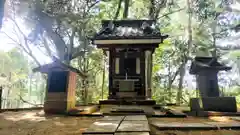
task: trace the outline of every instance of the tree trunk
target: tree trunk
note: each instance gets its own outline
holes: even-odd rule
[[[104,66],[103,69],[102,82],[102,92],[101,90],[102,94],[101,97],[102,95],[102,100],[104,96],[104,92],[105,78],[105,70],[106,66],[105,61],[105,57],[103,55],[103,62]]]
[[[41,97],[40,104],[44,104],[45,92],[45,87],[44,80],[41,84],[41,89],[42,93],[41,91]],[[43,79],[45,78],[43,77],[42,77]]]
[[[0,30],[2,27],[2,22],[4,15],[4,11],[5,1],[7,0],[1,0],[0,3]]]
[[[172,83],[171,70],[171,66],[170,59],[168,59],[168,82],[167,89],[169,93],[168,92],[169,98],[169,102],[173,101],[172,100],[171,97],[172,99],[172,93],[171,89],[172,87]]]
[[[86,58],[87,56],[87,42],[85,38],[84,40],[84,53],[83,64],[84,68],[83,66],[83,71],[86,75],[87,74],[88,64],[88,59]],[[87,81],[88,79],[87,78],[83,78],[84,93],[84,104],[87,105],[88,99],[88,90]]]
[[[123,0],[119,0],[118,7],[114,17],[114,19],[115,21],[118,17],[120,12],[121,6]]]
[[[192,17],[191,4],[191,0],[187,0],[187,4],[188,16],[188,28],[187,26],[188,34],[188,46],[186,54],[187,55],[182,58],[182,62],[183,62],[180,68],[180,74],[179,72],[180,77],[178,87],[177,100],[177,104],[179,105],[181,104],[182,94],[183,82],[185,74],[185,67],[188,60],[187,57],[188,59],[190,52],[191,54],[192,46]]]
[[[32,75],[30,75],[30,80],[28,81],[30,81],[29,86],[29,90],[28,94],[30,95],[28,95],[29,99],[28,98],[29,102],[31,102],[31,98],[32,88]],[[20,95],[21,97],[23,96],[21,95]]]
[[[213,46],[212,57],[218,58],[217,57],[217,52],[216,39],[216,29],[217,23],[215,19],[212,25],[212,32],[213,30],[212,37],[213,41],[212,48]]]
[[[187,59],[190,53],[191,53],[192,47],[192,17],[191,4],[191,0],[187,0],[187,4],[188,16],[188,46],[187,57]]]
[[[4,87],[0,86],[0,111],[2,108],[2,94],[3,88]]]
[[[149,18],[152,19],[154,19],[154,15],[155,9],[154,4],[155,6],[154,2],[155,4],[155,0],[150,0],[149,14]]]
[[[177,105],[180,105],[181,104],[182,94],[183,82],[185,74],[185,65],[187,64],[183,63],[181,66],[179,76],[180,76],[179,81],[178,87],[177,98],[176,103],[177,101]]]
[[[124,5],[123,19],[126,19],[128,16],[129,6],[130,0],[125,0]]]

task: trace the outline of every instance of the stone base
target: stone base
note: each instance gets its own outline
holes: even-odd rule
[[[147,105],[101,105],[100,110],[100,112],[104,115],[144,115],[142,114],[146,115],[151,116],[155,113],[154,112],[153,106]]]
[[[45,101],[44,106],[44,112],[48,114],[61,114],[66,113],[72,109],[76,108],[75,107],[75,102],[69,101],[62,101],[58,100],[60,101]]]
[[[52,114],[58,113],[56,114],[62,113],[60,114],[70,111],[70,110],[75,108],[75,101],[74,97],[69,96],[69,98],[67,94],[69,93],[61,92],[57,92],[53,93],[47,93],[45,99],[44,105],[44,109],[45,113]]]
[[[190,105],[191,111],[209,111],[226,112],[237,112],[237,106],[235,97],[206,97],[202,98],[194,98],[190,99]]]
[[[156,101],[154,100],[124,100],[118,99],[120,100],[116,99],[110,99],[106,100],[100,100],[99,103],[101,105],[107,104],[108,105],[155,105],[156,103]]]

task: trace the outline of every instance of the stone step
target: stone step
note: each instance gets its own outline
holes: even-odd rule
[[[233,120],[235,120],[240,122],[240,117],[229,117]]]
[[[110,112],[115,113],[144,113],[144,110],[142,109],[133,109],[135,108],[131,109],[118,108],[114,108],[110,110],[112,111]]]
[[[101,119],[100,120],[107,121],[110,120],[108,121],[113,121],[111,120],[116,121],[121,121],[126,117],[124,116],[105,116]]]
[[[124,119],[124,121],[147,121],[147,117],[144,115],[135,115],[133,116],[126,116]]]
[[[240,129],[240,122],[205,122],[206,124],[214,126],[218,128],[219,130],[219,128],[222,129]]]
[[[124,112],[122,113],[116,112],[112,113],[103,113],[103,115],[116,116],[120,116],[118,115],[124,116],[128,116],[128,115],[132,116],[137,115],[148,115],[145,113],[134,113]],[[151,116],[150,114],[149,116]]]
[[[150,130],[147,119],[145,115],[140,115],[136,116],[105,116],[92,124],[87,130],[82,133],[84,135],[149,135]]]
[[[131,100],[115,99],[104,100],[100,100],[99,103],[101,105],[108,105],[106,104],[111,105],[151,105],[149,106],[154,105],[156,104],[156,101],[154,100],[147,100],[141,99],[143,100],[139,99],[135,99],[134,101],[131,97]]]
[[[150,135],[150,133],[148,132],[118,132],[113,135]]]
[[[225,129],[240,129],[240,122],[198,122],[192,123],[186,122],[188,123],[176,122],[163,122],[157,121],[155,122],[149,123],[158,129],[161,130],[208,130]]]
[[[119,120],[115,121],[111,120],[112,121],[108,120],[100,120],[102,121],[97,121],[92,124],[89,128],[82,133],[84,135],[93,134],[97,135],[95,134],[111,134],[113,135],[117,129],[121,121]]]
[[[124,121],[126,120],[122,121],[120,125],[117,130],[117,132],[150,132],[150,130],[149,126],[148,121]]]
[[[160,130],[206,130],[217,129],[216,126],[207,124],[205,123],[190,123],[174,122],[163,122],[158,121],[150,123],[151,125]]]

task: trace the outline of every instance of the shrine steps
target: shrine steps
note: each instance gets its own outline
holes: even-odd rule
[[[156,101],[154,100],[143,100],[133,99],[135,100],[131,99],[109,99],[107,100],[100,100],[99,103],[101,105],[156,105]]]
[[[148,122],[148,121],[145,115],[140,115],[136,116],[106,116],[99,120],[98,120],[92,124],[89,128],[82,133],[84,135],[126,135],[150,135],[150,128]]]

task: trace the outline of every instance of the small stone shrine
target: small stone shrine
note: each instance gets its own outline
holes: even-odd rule
[[[121,101],[120,99],[129,100],[136,100],[136,102],[140,102],[142,100],[151,102],[151,100],[146,100],[151,98],[151,84],[152,62],[152,55],[154,51],[164,39],[168,37],[167,35],[162,35],[157,27],[155,27],[156,22],[152,20],[113,20],[115,21],[107,20],[103,20],[102,23],[102,29],[94,36],[93,42],[97,47],[102,49],[108,57],[109,61],[109,93],[108,100],[100,101],[100,103],[111,103]],[[153,100],[152,103],[156,103]]]
[[[218,78],[217,75],[219,71],[223,71],[223,70],[227,71],[231,69],[232,68],[219,63],[216,58],[212,57],[195,57],[195,58],[191,65],[190,70],[190,74],[192,74],[196,75],[196,79],[201,98],[195,98],[191,99],[190,104],[192,112],[193,111],[200,111],[198,110],[207,111],[211,111],[230,112],[236,112],[237,110],[235,97],[220,97],[218,82]],[[200,106],[202,103],[202,107]]]

